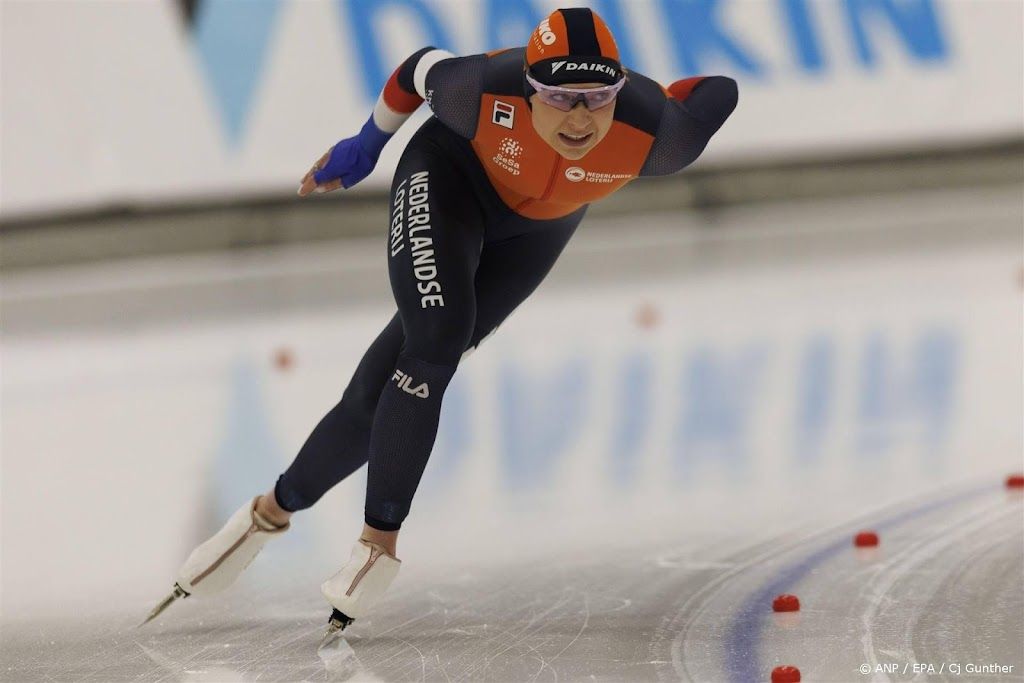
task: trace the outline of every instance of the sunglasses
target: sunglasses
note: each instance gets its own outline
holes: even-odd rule
[[[528,82],[537,92],[539,98],[543,103],[565,112],[571,111],[579,102],[583,102],[588,110],[593,111],[600,109],[612,103],[626,82],[625,78],[612,85],[583,89],[577,89],[546,85],[536,81],[527,70],[525,74]]]

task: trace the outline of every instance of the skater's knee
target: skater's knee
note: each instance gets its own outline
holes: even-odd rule
[[[469,317],[461,317],[447,320],[444,324],[423,325],[414,330],[409,330],[405,340],[404,355],[414,357],[434,364],[456,366],[470,341],[474,330],[474,320]]]
[[[358,381],[354,380],[344,391],[341,402],[347,411],[354,416],[360,417],[361,422],[368,423],[372,421],[383,385],[379,380],[372,383],[366,380]]]

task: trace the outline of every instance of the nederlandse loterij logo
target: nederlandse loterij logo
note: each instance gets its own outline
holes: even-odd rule
[[[566,169],[565,176],[570,182],[581,182],[586,176],[586,172],[582,168],[573,166]]]
[[[636,176],[630,174],[587,171],[578,166],[570,167],[565,170],[565,177],[570,181],[575,183],[585,181],[589,183],[604,184],[608,184],[624,180],[630,180]]]
[[[396,369],[392,379],[396,380],[398,387],[405,392],[421,398],[429,398],[429,387],[425,382],[412,389],[411,386],[412,378],[400,370]]]
[[[492,113],[492,123],[509,129],[513,129],[514,124],[515,106],[501,101],[495,100]]]

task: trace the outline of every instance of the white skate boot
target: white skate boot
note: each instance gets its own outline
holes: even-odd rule
[[[321,585],[321,593],[334,608],[322,644],[326,643],[332,635],[343,629],[354,620],[370,612],[397,576],[402,561],[386,553],[382,546],[360,538],[354,545],[350,559],[340,571]]]
[[[239,508],[216,534],[194,550],[179,571],[172,593],[150,613],[144,624],[156,617],[177,599],[195,594],[204,595],[214,594],[230,586],[251,562],[269,539],[286,531],[290,526],[277,527],[261,517],[256,511],[257,496]]]

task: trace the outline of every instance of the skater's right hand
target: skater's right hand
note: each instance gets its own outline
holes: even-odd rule
[[[342,140],[335,145],[322,156],[303,177],[298,192],[299,197],[304,197],[315,191],[319,193],[328,192],[344,187],[348,189],[366,177],[373,169],[377,159],[365,150],[356,136]]]
[[[342,140],[320,158],[303,178],[298,193],[302,198],[314,191],[322,193],[332,191],[342,187],[349,188],[365,178],[373,169],[383,149],[394,133],[379,129],[372,114],[356,136]]]

